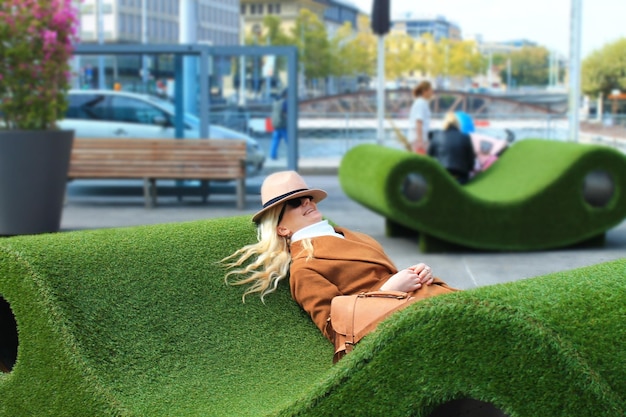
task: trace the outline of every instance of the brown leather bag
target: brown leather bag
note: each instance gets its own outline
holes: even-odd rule
[[[430,297],[458,291],[436,277],[434,283],[423,287],[412,293],[396,291],[380,291],[364,292],[359,294],[334,297],[331,302],[331,308],[329,322],[335,334],[334,339],[335,353],[333,359],[334,363],[350,352],[357,343],[367,334],[376,329],[377,325],[392,314],[416,302]]]
[[[330,322],[335,334],[334,338],[335,352],[333,359],[334,363],[350,352],[357,343],[368,333],[374,330],[378,324],[393,313],[406,307],[419,299],[411,296],[409,293],[397,291],[374,291],[351,295],[334,297],[331,302]]]

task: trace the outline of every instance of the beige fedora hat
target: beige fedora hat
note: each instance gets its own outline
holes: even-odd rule
[[[252,221],[257,223],[266,211],[285,201],[299,197],[306,196],[312,196],[314,202],[318,202],[327,197],[327,193],[319,189],[310,189],[307,185],[302,177],[295,171],[280,171],[267,176],[261,187],[262,209],[253,216]]]

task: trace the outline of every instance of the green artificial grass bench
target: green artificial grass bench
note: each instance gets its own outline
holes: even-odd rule
[[[389,236],[419,234],[421,251],[428,252],[465,248],[484,250],[541,250],[587,243],[602,243],[606,231],[620,223],[626,216],[626,156],[618,151],[604,146],[542,140],[530,139],[515,143],[495,164],[462,187],[436,161],[430,157],[375,145],[360,145],[350,150],[341,161],[339,177],[342,188],[349,197],[385,217]]]
[[[216,263],[237,248],[254,241],[256,234],[248,216],[194,222],[6,238],[0,241],[0,360],[6,368],[0,375],[0,416],[7,416],[323,416],[426,416],[451,415],[450,408],[487,407],[514,417],[546,415],[589,416],[623,416],[626,409],[626,321],[626,260],[443,296],[414,305],[390,318],[335,367],[331,363],[333,348],[291,298],[285,282],[264,303],[252,297],[241,303],[242,288],[225,285],[223,268]]]

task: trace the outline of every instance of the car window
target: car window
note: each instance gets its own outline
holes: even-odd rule
[[[113,120],[117,121],[153,125],[156,116],[168,120],[166,113],[148,103],[133,98],[125,97],[112,97],[111,102],[112,114]]]
[[[189,113],[184,113],[183,117],[185,125],[185,129],[192,130],[190,129],[195,129],[199,130],[200,124],[200,120],[195,116]],[[174,123],[174,116],[176,112],[175,107],[171,103],[158,99],[150,97],[150,101],[151,100],[157,103],[161,107],[165,109],[171,117],[170,118],[171,123]]]
[[[97,120],[109,120],[110,116],[107,111],[106,99],[104,95],[86,94],[70,94],[69,97],[68,109],[66,113],[66,118],[76,119]]]

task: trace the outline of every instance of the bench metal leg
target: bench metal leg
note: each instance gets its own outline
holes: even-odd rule
[[[246,195],[245,184],[245,178],[242,178],[238,180],[237,181],[236,191],[237,195],[237,208],[241,210],[245,209],[245,199]]]
[[[157,190],[156,179],[151,179],[151,189],[152,193],[151,198],[151,203],[154,208],[157,204]]]
[[[153,208],[155,205],[156,207],[157,199],[156,180],[149,178],[144,178],[144,196],[145,204],[146,208]]]
[[[65,192],[64,196],[63,205],[64,207],[67,206],[69,198],[69,191],[68,186],[71,181],[72,183],[72,179],[68,179],[66,183]]]
[[[185,181],[183,180],[177,180],[175,181],[176,185],[176,189],[177,197],[179,203],[183,201],[183,193],[185,185]]]
[[[202,203],[206,204],[209,194],[209,181],[207,180],[202,180],[200,184],[200,190],[202,198]]]

